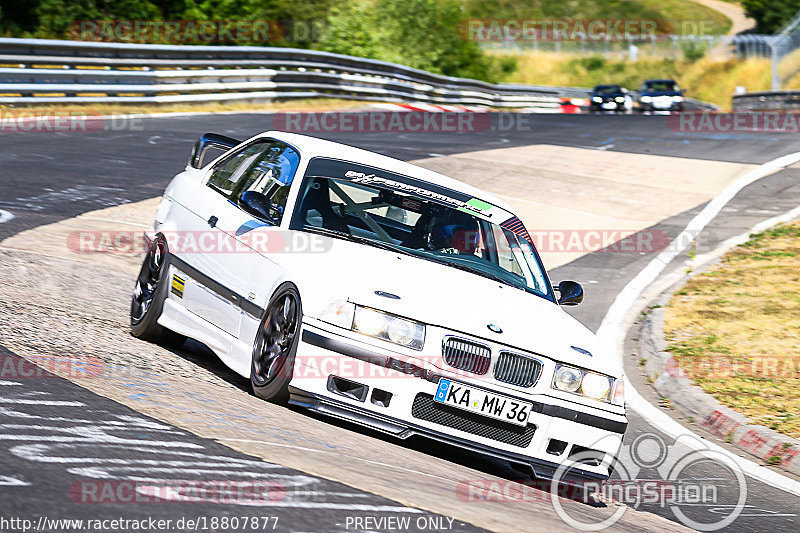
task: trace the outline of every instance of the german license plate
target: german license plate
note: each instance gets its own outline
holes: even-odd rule
[[[616,109],[616,107],[617,107],[615,103],[607,102],[609,103],[603,103],[602,106],[603,109]]]
[[[495,419],[522,426],[527,425],[528,417],[532,409],[532,403],[523,402],[513,398],[440,377],[434,400],[439,403],[455,407]]]

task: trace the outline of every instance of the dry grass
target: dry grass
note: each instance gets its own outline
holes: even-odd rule
[[[563,86],[579,86],[588,87],[604,83],[615,83],[637,90],[645,79],[663,77],[676,79],[687,92],[687,96],[719,105],[722,109],[730,109],[735,86],[745,86],[748,92],[770,90],[770,60],[760,58],[743,61],[733,59],[724,61],[704,58],[694,62],[643,57],[637,62],[609,59],[600,56],[586,57],[577,57],[571,54],[547,53],[540,52],[517,55],[519,67],[505,82]]]
[[[284,111],[328,111],[360,108],[370,104],[366,102],[338,99],[299,99],[295,100],[257,104],[241,102],[234,103],[174,104],[153,104],[147,105],[125,104],[48,104],[44,103],[27,106],[0,106],[0,111],[15,117],[34,116],[111,115],[159,113],[212,112],[248,112],[257,111],[261,112]]]
[[[691,280],[674,295],[666,312],[665,329],[669,350],[683,368],[697,384],[724,404],[748,416],[759,423],[793,437],[800,437],[800,267],[800,221],[751,236],[750,241],[727,254],[719,264]]]
[[[783,88],[788,89],[796,89],[800,88],[800,48],[782,58],[778,65],[778,71],[783,83]]]

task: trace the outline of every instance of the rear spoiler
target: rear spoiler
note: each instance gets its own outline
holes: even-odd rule
[[[194,144],[189,161],[189,166],[193,168],[201,168],[206,151],[210,148],[215,148],[227,151],[243,142],[220,134],[212,133],[203,133]]]

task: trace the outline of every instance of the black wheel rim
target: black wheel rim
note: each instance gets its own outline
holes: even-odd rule
[[[164,242],[160,239],[156,239],[152,245],[145,260],[134,288],[131,309],[131,318],[134,323],[141,321],[150,309],[160,282],[165,261],[165,247]]]
[[[286,364],[291,352],[298,326],[298,304],[296,296],[291,292],[285,292],[271,302],[259,329],[254,345],[252,362],[252,380],[258,386],[264,386],[272,382],[286,368]]]

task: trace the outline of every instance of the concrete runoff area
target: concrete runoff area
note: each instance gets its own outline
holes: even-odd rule
[[[637,232],[710,200],[721,190],[756,165],[643,154],[634,154],[573,147],[545,145],[532,145],[471,152],[415,161],[418,165],[446,174],[493,193],[509,203],[515,208],[540,247],[540,253],[547,268],[552,269],[611,244],[608,240]],[[585,232],[600,230],[600,238],[588,238]]]

